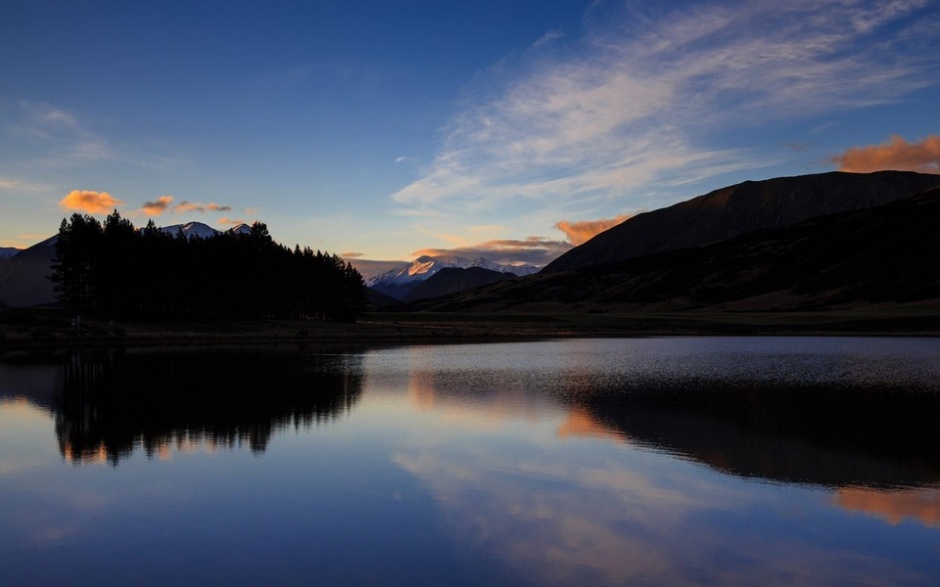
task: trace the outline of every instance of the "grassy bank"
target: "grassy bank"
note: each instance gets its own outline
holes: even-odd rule
[[[693,335],[940,335],[940,307],[893,307],[821,313],[693,312],[653,313],[569,313],[521,314],[501,313],[485,314],[463,313],[373,313],[354,324],[286,320],[214,321],[180,323],[164,322],[116,321],[85,316],[79,322],[69,313],[56,308],[0,309],[0,348],[7,349],[53,346],[117,346],[290,343],[331,344],[385,343],[389,344],[469,341],[523,340],[561,337]]]

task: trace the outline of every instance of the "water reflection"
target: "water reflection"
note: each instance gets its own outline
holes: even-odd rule
[[[938,575],[931,544],[879,530],[878,522],[936,528],[940,477],[939,433],[932,419],[940,410],[935,357],[923,362],[916,352],[899,359],[878,351],[869,356],[857,348],[846,351],[823,340],[820,351],[779,352],[804,341],[746,341],[752,348],[727,349],[715,356],[705,351],[675,352],[682,340],[659,355],[631,342],[592,342],[528,348],[525,356],[510,346],[485,350],[484,368],[468,369],[465,349],[423,349],[412,354],[404,372],[412,405],[437,417],[448,434],[413,439],[395,453],[395,463],[425,482],[441,507],[449,532],[461,543],[502,559],[528,581],[544,584],[768,584],[923,583]],[[530,433],[523,439],[514,438],[520,428],[548,428],[559,444]],[[387,386],[395,387],[394,365],[382,363]],[[852,537],[838,537],[840,526]],[[832,505],[844,516],[833,518]]]
[[[594,419],[634,442],[693,459],[723,472],[780,482],[808,484],[832,487],[853,486],[892,487],[940,483],[940,430],[934,417],[940,412],[940,394],[926,390],[852,385],[776,384],[756,385],[700,380],[683,385],[660,385],[653,388],[625,389],[617,396],[579,397],[577,405]]]
[[[311,426],[330,421],[351,410],[361,396],[362,376],[356,355],[324,355],[278,352],[225,350],[193,352],[99,351],[74,352],[58,358],[57,365],[32,365],[18,371],[32,376],[19,378],[19,395],[50,410],[55,415],[55,432],[62,457],[73,463],[109,462],[115,466],[139,447],[150,457],[168,459],[175,452],[213,451],[220,447],[244,446],[255,452],[263,452],[277,430]],[[52,392],[26,381],[51,384]]]
[[[857,512],[875,516],[886,521],[892,525],[897,525],[909,520],[916,521],[926,526],[940,529],[940,488],[922,488],[892,491],[874,491],[862,488],[842,488],[837,490],[833,502],[838,506],[848,511]]]
[[[5,383],[0,363],[0,397],[15,387],[43,409],[0,411],[0,479],[0,543],[27,544],[18,551],[0,549],[0,566],[24,577],[38,571],[38,582],[53,582],[44,562],[55,558],[60,569],[89,569],[89,584],[145,575],[154,585],[190,577],[229,584],[308,583],[312,577],[329,584],[814,584],[936,584],[940,577],[940,454],[931,416],[940,413],[940,354],[934,341],[660,339],[402,348],[329,356],[301,352],[93,353],[63,356],[51,367],[17,365],[20,374]],[[262,459],[243,451],[176,459],[171,467],[126,459],[133,450],[158,458],[237,445],[265,452]],[[16,455],[16,432],[5,424],[42,431],[51,459],[43,466],[39,448]],[[55,448],[69,460],[123,463],[116,469],[63,466]],[[57,447],[51,441],[49,414],[55,418]],[[121,553],[102,565],[99,552]],[[113,575],[113,565],[122,564],[127,576]]]

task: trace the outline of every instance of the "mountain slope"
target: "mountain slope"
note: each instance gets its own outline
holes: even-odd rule
[[[0,305],[19,306],[48,304],[54,302],[52,283],[48,278],[51,273],[51,264],[55,254],[55,243],[58,237],[52,237],[20,252],[0,265]]]
[[[6,247],[0,247],[0,261],[2,261],[10,258],[22,251],[16,248]]]
[[[727,187],[669,207],[637,215],[564,254],[543,269],[544,274],[621,261],[660,252],[701,246],[723,241],[757,230],[785,227],[817,217],[835,213],[877,206],[908,197],[940,185],[940,175],[920,174],[912,172],[886,171],[866,174],[836,172],[747,182]]]
[[[940,250],[940,187],[928,192],[878,207],[821,217],[792,227],[757,232],[705,247],[660,253],[626,261],[569,272],[543,273],[509,284],[496,284],[433,308],[440,311],[517,309],[552,306],[555,310],[578,305],[603,309],[654,311],[701,309],[786,311],[793,310],[822,310],[913,303],[940,303],[940,263],[935,262]]]
[[[467,268],[444,268],[426,280],[418,284],[404,299],[407,302],[444,296],[487,285],[516,278],[516,276],[510,273],[491,270],[480,267],[471,267]]]

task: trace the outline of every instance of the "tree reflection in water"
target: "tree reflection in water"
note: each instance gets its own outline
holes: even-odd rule
[[[63,457],[75,463],[106,461],[115,466],[140,446],[150,458],[171,446],[182,447],[204,444],[210,448],[244,446],[257,453],[264,452],[274,432],[291,427],[310,427],[331,421],[350,411],[361,396],[362,377],[357,355],[338,355],[256,351],[163,351],[157,352],[89,351],[72,353],[61,364],[61,400],[54,407],[58,443]]]

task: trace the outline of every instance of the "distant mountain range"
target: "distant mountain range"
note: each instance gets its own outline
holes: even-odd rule
[[[175,236],[180,231],[189,238],[209,238],[227,232],[238,234],[249,234],[251,229],[250,225],[243,223],[235,226],[225,231],[220,231],[200,222],[187,222],[189,223],[160,227],[160,230]]]
[[[389,297],[401,300],[405,299],[422,283],[444,269],[459,269],[480,268],[491,272],[522,276],[535,274],[540,268],[530,265],[512,265],[496,263],[483,258],[472,260],[454,256],[421,256],[405,267],[388,271],[370,278],[367,286]],[[468,283],[473,277],[462,276],[458,273],[449,272],[450,280],[456,277]],[[452,287],[439,285],[442,291]],[[478,277],[485,274],[476,273]]]
[[[677,310],[740,311],[817,311],[911,304],[940,304],[940,263],[935,262],[940,246],[940,187],[890,203],[816,218],[787,227],[754,231],[715,244],[661,252],[604,265],[591,264],[571,271],[547,271],[515,282],[494,285],[441,300],[425,302],[423,308],[443,311],[548,310],[667,312]],[[940,176],[932,176],[935,183],[940,183]]]

